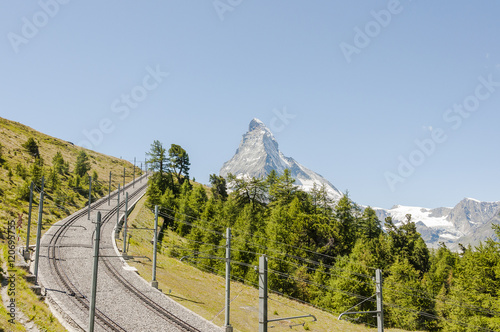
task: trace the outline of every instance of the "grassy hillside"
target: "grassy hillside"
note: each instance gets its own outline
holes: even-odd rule
[[[46,226],[85,206],[88,200],[88,177],[81,177],[79,186],[76,182],[76,178],[73,172],[78,153],[83,150],[88,155],[91,169],[87,174],[91,175],[95,171],[102,186],[93,191],[93,196],[97,197],[107,193],[108,189],[109,172],[112,171],[112,185],[115,189],[123,180],[123,169],[126,168],[126,182],[131,181],[133,170],[133,164],[120,159],[77,147],[71,143],[43,134],[21,124],[0,118],[0,143],[2,147],[2,158],[0,162],[0,238],[4,237],[6,221],[17,218],[19,213],[23,213],[23,228],[21,236],[25,235],[25,229],[28,211],[28,201],[20,198],[20,188],[29,184],[33,179],[31,172],[36,159],[22,146],[29,138],[33,138],[39,147],[40,156],[43,161],[43,174],[46,179],[45,192],[49,195],[45,198],[43,221]],[[70,168],[67,173],[59,175],[60,186],[56,189],[50,184],[48,179],[53,165],[53,159],[58,151]],[[35,196],[34,215],[35,221],[37,216],[38,192]],[[136,175],[141,172],[137,168]]]
[[[130,182],[133,175],[133,165],[126,161],[80,148],[70,143],[44,134],[18,123],[0,118],[0,253],[0,280],[5,281],[6,274],[7,232],[7,221],[17,219],[21,213],[23,221],[18,246],[24,246],[26,242],[29,192],[29,184],[33,181],[37,182],[37,187],[34,195],[30,244],[35,244],[36,228],[41,175],[45,176],[46,181],[43,217],[43,232],[55,222],[84,207],[88,201],[88,176],[76,176],[74,170],[79,152],[84,151],[88,157],[89,170],[87,175],[97,175],[98,182],[93,182],[93,200],[108,193],[109,172],[112,171],[112,191],[123,181],[123,169],[126,168],[126,182]],[[30,290],[29,285],[23,278],[26,273],[19,269],[15,272],[16,278],[16,292],[17,310],[21,310],[28,319],[36,323],[42,331],[61,331],[65,330],[52,315],[47,306]],[[24,327],[18,323],[15,325],[8,323],[9,317],[5,307],[0,305],[0,331],[25,331]],[[38,160],[23,146],[31,137],[38,147],[39,155]],[[64,162],[61,172],[55,170],[53,159],[58,153],[62,156]],[[136,168],[136,176],[141,175],[140,170]]]

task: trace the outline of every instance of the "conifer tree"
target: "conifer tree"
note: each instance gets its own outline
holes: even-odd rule
[[[407,259],[403,257],[397,257],[395,261],[387,271],[388,275],[384,280],[385,289],[384,296],[384,301],[391,304],[386,307],[384,315],[389,326],[401,328],[408,330],[427,330],[432,323],[428,317],[419,314],[420,312],[432,310],[433,304],[432,299],[421,295],[425,290],[420,280],[421,275]]]
[[[35,158],[35,159],[40,157],[39,149],[38,145],[34,139],[35,138],[30,137],[26,142],[22,144],[22,145],[31,156]]]
[[[271,205],[278,204],[286,205],[290,203],[293,199],[298,187],[294,185],[295,181],[292,177],[289,169],[285,169],[283,174],[275,179],[273,179],[272,183],[269,187],[269,193]]]
[[[31,163],[29,172],[31,179],[34,183],[36,185],[40,187],[41,186],[42,178],[44,175],[43,159],[41,158],[36,158],[32,165]]]
[[[50,168],[48,178],[48,184],[50,188],[54,191],[58,190],[60,187],[61,182],[59,176],[59,174],[55,167],[51,167],[53,168]]]
[[[59,150],[53,158],[52,161],[53,166],[55,170],[58,174],[63,174],[65,169],[64,164],[65,166],[65,162],[63,157],[60,151]]]
[[[349,254],[354,246],[358,229],[357,217],[358,209],[348,196],[346,193],[338,202],[335,208],[334,217],[336,221],[337,235],[336,244],[338,253],[344,255]]]
[[[89,158],[85,151],[84,150],[80,150],[78,154],[75,166],[74,173],[80,177],[84,177],[91,168]]]
[[[188,154],[180,145],[172,144],[168,152],[169,154],[169,162],[168,164],[169,168],[176,178],[178,183],[182,185],[186,179],[189,183],[189,175],[190,163]]]
[[[228,174],[228,181],[230,186],[233,190],[236,200],[239,206],[242,207],[247,204],[250,204],[254,210],[265,205],[266,199],[267,189],[265,181],[258,179],[254,177],[250,180],[246,180],[242,178],[237,177],[232,174]]]
[[[158,172],[162,175],[167,171],[168,164],[168,160],[166,156],[166,150],[163,146],[161,142],[156,139],[151,145],[150,151],[146,154],[149,156],[148,163],[150,170]]]
[[[371,207],[367,207],[363,212],[363,214],[359,222],[359,230],[361,235],[369,239],[378,238],[382,231],[381,223],[377,216],[375,212]]]
[[[223,176],[218,176],[215,174],[211,174],[210,177],[210,182],[212,186],[211,191],[215,199],[216,199],[224,201],[228,198],[226,181]]]

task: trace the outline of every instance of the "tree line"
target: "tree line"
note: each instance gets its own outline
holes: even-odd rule
[[[150,208],[159,205],[163,219],[162,231],[171,230],[186,240],[185,248],[170,248],[171,256],[180,257],[190,253],[192,264],[214,273],[223,274],[225,249],[225,228],[230,227],[232,231],[232,277],[252,285],[258,284],[255,268],[262,253],[269,256],[269,288],[275,292],[303,301],[337,314],[354,307],[354,311],[376,310],[374,277],[375,269],[383,269],[383,282],[385,326],[414,330],[443,331],[500,331],[500,243],[491,239],[476,247],[462,247],[461,252],[453,252],[442,242],[438,249],[429,249],[418,232],[410,214],[406,216],[406,221],[397,225],[389,216],[381,223],[372,207],[363,208],[354,203],[346,192],[337,202],[331,200],[324,186],[314,186],[310,193],[300,190],[287,169],[281,175],[273,171],[264,178],[243,178],[231,174],[226,178],[213,174],[209,176],[210,188],[189,181],[189,156],[181,146],[172,144],[168,152],[159,141],[154,141],[149,152],[151,176],[147,193],[147,203]],[[373,315],[348,316],[356,322],[372,325],[377,324]],[[496,233],[500,238],[500,226],[493,225]]]

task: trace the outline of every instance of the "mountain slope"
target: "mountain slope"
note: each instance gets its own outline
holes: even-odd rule
[[[228,161],[224,163],[220,171],[220,175],[226,177],[230,172],[236,176],[261,178],[267,176],[273,169],[280,175],[286,169],[290,170],[292,177],[296,180],[295,184],[307,192],[312,189],[314,184],[325,186],[331,198],[336,199],[340,198],[342,194],[338,189],[322,176],[303,166],[292,158],[284,156],[282,152],[279,150],[279,146],[271,131],[265,126],[263,122],[257,119],[253,119],[250,123],[248,132],[244,136],[234,156]]]
[[[90,175],[95,171],[102,184],[101,192],[94,191],[94,197],[107,192],[108,188],[109,172],[112,171],[112,187],[116,188],[118,183],[123,183],[123,169],[126,169],[126,181],[128,182],[132,179],[133,166],[130,162],[117,158],[105,155],[78,147],[69,142],[46,135],[19,123],[0,118],[0,143],[2,147],[2,158],[0,162],[0,238],[2,238],[2,233],[6,228],[6,222],[15,218],[20,214],[24,214],[23,228],[21,232],[21,239],[26,233],[25,229],[28,211],[28,202],[19,198],[18,192],[21,187],[30,183],[32,179],[31,172],[34,163],[34,159],[22,145],[30,138],[34,139],[38,146],[43,163],[42,172],[46,179],[45,190],[48,194],[45,199],[43,220],[45,225],[61,219],[84,206],[88,200],[88,178],[82,178],[79,186],[77,186],[73,172],[78,153],[83,150],[88,154],[91,169],[89,173]],[[58,176],[60,184],[57,188],[52,188],[48,180],[52,165],[52,159],[59,151],[69,166],[69,172]],[[36,220],[37,212],[38,192],[34,199],[34,216],[31,221]],[[33,240],[36,232],[30,232]],[[141,174],[138,169],[136,175]]]

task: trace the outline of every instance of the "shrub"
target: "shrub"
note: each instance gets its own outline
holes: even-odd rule
[[[27,170],[25,166],[20,163],[19,162],[16,166],[15,170],[16,174],[22,178],[24,180],[26,179],[27,175]]]
[[[22,148],[23,146],[29,154],[35,158],[37,158],[40,156],[38,144],[36,142],[31,136],[26,142],[22,144]]]
[[[16,198],[20,200],[29,201],[30,193],[30,185],[26,182],[24,182],[18,186],[16,192]]]

